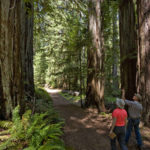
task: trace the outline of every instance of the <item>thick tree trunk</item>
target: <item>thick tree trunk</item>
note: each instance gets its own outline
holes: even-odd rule
[[[33,11],[32,4],[30,9],[27,9],[24,2],[25,1],[17,0],[12,1],[8,0],[3,0],[1,1],[0,2],[0,91],[0,102],[1,100],[0,107],[0,115],[1,119],[8,119],[11,117],[13,108],[17,105],[19,104],[21,107],[21,113],[25,112],[24,111],[25,105],[25,96],[27,92],[28,94],[29,88],[33,93],[33,72],[32,65],[33,67],[32,51],[33,53],[32,44],[32,38],[33,24],[32,9]],[[30,17],[28,14],[30,10]]]
[[[89,5],[89,30],[91,38],[91,43],[92,43],[88,50],[88,69],[87,82],[87,86],[86,101],[85,106],[88,107],[91,105],[96,105],[98,109],[98,111],[105,111],[104,100],[104,56],[103,41],[103,37],[101,27],[101,0],[90,0]]]
[[[138,7],[138,23],[139,21],[138,30],[138,61],[137,66],[138,64],[137,82],[137,89],[138,91],[142,96],[143,112],[143,118],[146,123],[149,124],[150,120],[150,1],[148,0],[139,0],[137,1]]]
[[[136,33],[135,14],[134,5],[133,0],[120,0],[120,52],[121,62],[120,66],[121,74],[121,88],[125,90],[125,97],[128,99],[132,99],[133,96],[136,91],[136,60],[137,46]]]

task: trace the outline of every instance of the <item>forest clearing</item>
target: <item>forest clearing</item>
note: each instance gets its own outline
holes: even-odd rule
[[[123,150],[150,150],[150,0],[0,0],[0,150],[111,150],[117,150],[117,148]]]

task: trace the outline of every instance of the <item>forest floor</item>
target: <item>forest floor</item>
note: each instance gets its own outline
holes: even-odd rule
[[[76,105],[69,102],[58,93],[61,91],[57,90],[47,89],[47,90],[50,94],[54,104],[55,109],[59,112],[60,116],[64,119],[65,122],[63,139],[65,143],[65,145],[69,148],[70,146],[70,150],[109,150],[111,149],[110,145],[110,141],[108,136],[109,132],[109,128],[111,124],[111,114],[98,114],[96,110],[94,109],[83,109]],[[146,127],[142,127],[141,130],[144,146],[143,145],[143,150],[150,150],[150,128]],[[128,145],[129,150],[136,150],[136,142],[135,138],[134,133],[133,134]]]

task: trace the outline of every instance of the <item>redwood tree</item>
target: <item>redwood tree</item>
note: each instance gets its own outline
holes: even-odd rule
[[[135,13],[134,5],[133,0],[120,0],[119,13],[120,25],[120,54],[121,60],[120,64],[121,76],[121,89],[124,89],[125,93],[125,97],[128,99],[132,99],[133,96],[136,91],[136,68],[137,56],[136,58],[137,52],[137,47],[136,32]]]
[[[8,119],[11,117],[13,108],[20,103],[21,109],[21,113],[25,112],[24,111],[25,103],[25,98],[31,98],[33,95],[33,88],[34,90],[33,81],[33,50],[32,46],[33,34],[32,35],[33,27],[33,8],[32,1],[24,2],[24,0],[16,0],[12,1],[8,0],[2,0],[0,3],[0,119]]]
[[[118,63],[119,65],[118,61],[119,63],[118,58],[119,44],[118,33],[119,35],[118,30],[118,26],[119,28],[117,21],[118,23],[118,10],[117,12],[114,8],[112,14],[113,15],[112,18],[112,27],[113,31],[112,36],[112,61],[113,59],[112,69],[113,85],[114,90],[115,90],[119,89],[118,74],[118,65],[119,67]]]
[[[89,3],[89,31],[91,39],[90,38],[90,43],[88,49],[88,69],[87,86],[86,101],[85,106],[88,107],[91,105],[96,105],[98,109],[98,111],[105,111],[104,100],[104,56],[103,41],[102,26],[101,7],[102,1],[100,0],[90,0]]]
[[[137,62],[138,67],[137,80],[137,88],[138,92],[142,95],[143,113],[143,118],[146,123],[149,123],[150,121],[150,1],[148,0],[139,0],[137,1],[138,7],[138,46],[138,64]]]

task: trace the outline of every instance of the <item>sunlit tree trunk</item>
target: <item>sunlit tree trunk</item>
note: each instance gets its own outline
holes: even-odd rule
[[[8,119],[11,117],[13,108],[20,103],[21,109],[21,113],[25,112],[24,111],[25,105],[25,97],[27,96],[28,99],[31,99],[31,96],[33,96],[33,88],[34,90],[33,81],[33,54],[32,43],[33,35],[32,37],[33,25],[33,6],[29,2],[25,5],[24,1],[20,0],[16,0],[12,1],[8,0],[2,0],[0,3],[0,119]]]
[[[112,19],[113,25],[113,32],[112,45],[113,43],[112,47],[113,55],[112,53],[113,57],[112,55],[113,59],[112,71],[113,81],[113,86],[114,90],[117,90],[119,88],[118,75],[118,49],[119,51],[118,43],[119,39],[118,41],[118,23],[117,25],[118,17],[117,19],[118,15],[118,11],[114,10],[116,11],[113,11],[113,19],[112,17],[113,21]]]
[[[120,64],[121,76],[121,88],[125,90],[125,97],[128,99],[132,99],[133,96],[136,91],[136,60],[137,46],[136,33],[135,14],[134,5],[133,0],[120,0],[120,8],[119,12],[120,12],[119,16],[120,22],[120,56],[121,60]]]
[[[148,0],[139,0],[137,1],[138,7],[138,23],[139,21],[138,28],[138,59],[137,66],[138,64],[137,82],[137,88],[138,92],[142,95],[143,113],[143,118],[146,123],[149,124],[150,120],[150,1]]]
[[[89,46],[88,53],[88,67],[87,82],[87,86],[86,101],[85,106],[88,107],[92,105],[96,105],[99,112],[100,111],[105,111],[104,100],[104,57],[103,40],[103,36],[101,28],[102,27],[101,24],[101,0],[90,0],[89,5],[89,30],[91,39],[91,45]]]

